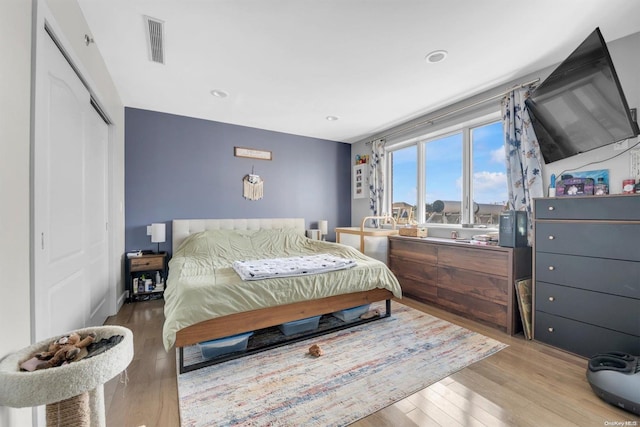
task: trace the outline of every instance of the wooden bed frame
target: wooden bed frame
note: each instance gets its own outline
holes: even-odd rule
[[[386,301],[386,313],[368,320],[371,321],[390,316],[391,312],[390,301],[393,297],[392,292],[386,289],[373,289],[373,290],[340,295],[319,299],[277,306],[233,314],[204,321],[182,329],[176,333],[175,346],[179,348],[180,362],[180,374],[217,363],[217,360],[210,361],[184,366],[184,347],[205,341],[279,325],[288,322],[333,312],[379,301]],[[304,236],[305,230],[305,223],[303,218],[269,218],[267,219],[223,219],[201,220],[174,220],[172,224],[172,243],[174,252],[189,234],[206,230],[221,229],[249,230],[282,228],[293,228]],[[310,334],[294,340],[299,341],[318,334]],[[359,321],[346,325],[350,327],[367,321]],[[337,330],[334,328],[323,333]],[[262,348],[257,351],[263,351],[268,348]]]

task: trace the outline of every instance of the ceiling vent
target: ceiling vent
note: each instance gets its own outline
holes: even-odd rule
[[[165,63],[164,54],[164,22],[157,19],[145,16],[145,22],[147,37],[147,42],[150,60],[157,63],[163,64]]]

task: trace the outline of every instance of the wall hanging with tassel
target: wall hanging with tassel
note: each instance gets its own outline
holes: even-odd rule
[[[263,198],[263,181],[260,176],[253,173],[253,167],[252,169],[252,173],[247,175],[243,179],[243,197],[249,200],[258,200]]]

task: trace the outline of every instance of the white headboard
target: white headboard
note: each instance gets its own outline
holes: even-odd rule
[[[172,248],[174,253],[187,236],[191,234],[207,230],[225,229],[238,230],[254,230],[265,229],[292,228],[304,236],[305,232],[305,222],[304,218],[261,218],[257,219],[181,219],[172,221]]]

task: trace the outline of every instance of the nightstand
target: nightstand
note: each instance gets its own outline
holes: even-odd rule
[[[167,253],[146,254],[125,259],[125,276],[127,289],[129,292],[129,301],[138,301],[158,298],[162,297],[166,284],[166,280],[168,271],[167,264]]]

